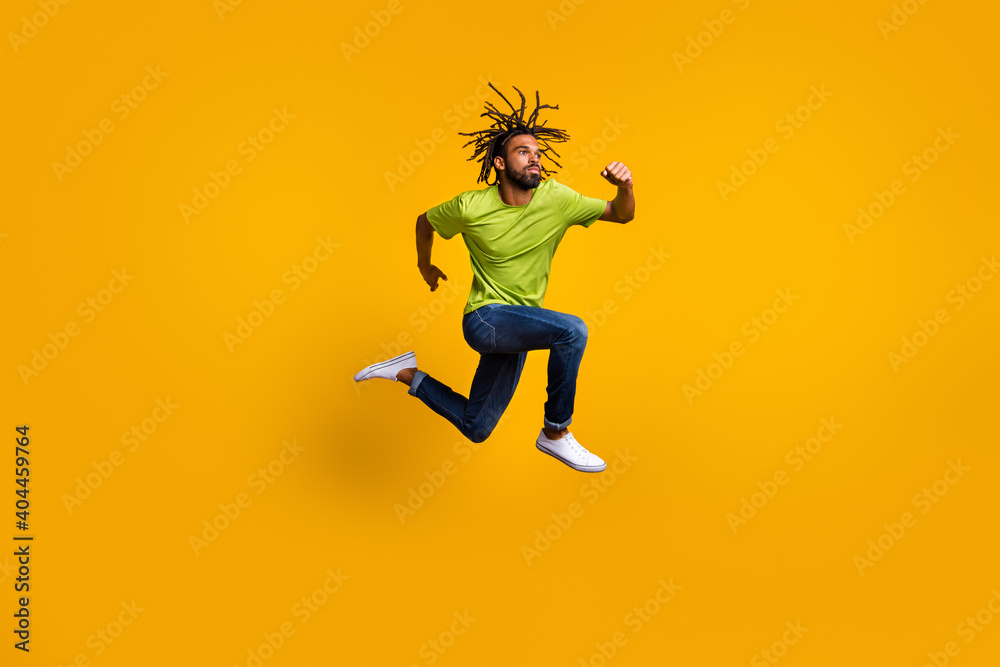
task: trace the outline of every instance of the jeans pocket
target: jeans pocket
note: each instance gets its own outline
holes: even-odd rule
[[[489,304],[465,315],[463,319],[463,335],[468,345],[475,351],[481,354],[490,354],[496,349],[496,331],[486,320],[483,316],[488,312]]]

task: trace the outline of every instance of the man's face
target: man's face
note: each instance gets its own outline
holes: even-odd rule
[[[499,157],[495,158],[495,167],[504,173],[509,181],[525,190],[537,188],[541,181],[541,170],[540,166],[541,152],[535,139],[530,133],[512,136],[507,143],[507,159],[503,160]]]

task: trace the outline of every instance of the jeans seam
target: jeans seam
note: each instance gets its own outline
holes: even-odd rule
[[[490,399],[495,392],[499,379],[500,374],[498,374],[493,383],[490,391],[483,402],[483,406],[472,421],[477,422],[489,403]],[[504,367],[517,357],[517,355],[509,355],[507,361],[505,361]]]
[[[479,313],[478,309],[474,312],[482,323],[487,326],[491,329],[491,348],[488,353],[492,353],[496,348],[495,336],[496,334],[495,328],[484,320]]]
[[[411,382],[411,386],[408,393],[415,396],[417,391],[419,390],[419,387],[423,380],[427,375],[425,372],[417,370],[414,375],[414,377]]]
[[[466,429],[471,435],[474,431],[473,425],[477,423],[489,404],[489,400],[493,395],[499,382],[499,376],[493,380],[490,391],[483,402],[482,407],[473,419],[467,421],[463,416],[459,416],[453,411],[443,402],[434,401],[437,405],[454,417],[455,421],[459,422],[466,426]],[[511,362],[517,360],[518,355],[514,354],[508,356],[505,366]],[[414,396],[417,396],[415,391]]]
[[[543,422],[545,422],[547,428],[550,428],[554,430],[560,430],[563,428],[567,428],[572,422],[572,415],[567,422],[553,422],[543,415]]]
[[[524,311],[522,310],[517,313],[521,317],[532,320],[536,322],[544,322],[547,321],[543,318],[538,317],[533,313],[529,311]],[[583,319],[570,313],[564,313],[557,311],[550,311],[558,315],[570,318],[571,319]],[[499,308],[510,304],[498,304]],[[542,310],[548,310],[543,308],[538,307]]]
[[[440,401],[435,401],[436,404],[455,418],[456,421],[462,422],[464,420],[460,416],[451,411],[445,403]],[[414,395],[416,396],[416,392]]]

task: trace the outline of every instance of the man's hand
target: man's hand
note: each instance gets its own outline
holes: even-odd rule
[[[613,200],[608,201],[604,212],[598,219],[624,224],[634,219],[635,205],[633,191],[633,183],[630,170],[622,163],[616,161],[608,164],[601,174],[609,183],[618,187],[618,192]]]
[[[433,227],[426,218],[426,214],[422,213],[417,219],[416,232],[417,266],[423,278],[429,286],[432,292],[437,289],[439,279],[448,280],[441,270],[430,262],[434,231]]]
[[[418,266],[421,274],[426,283],[430,286],[430,291],[435,291],[438,286],[438,279],[447,280],[447,276],[435,265]]]
[[[632,179],[630,170],[622,163],[616,161],[608,164],[606,168],[600,174],[613,185],[620,187],[632,188]]]

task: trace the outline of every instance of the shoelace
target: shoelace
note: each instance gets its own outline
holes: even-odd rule
[[[582,457],[593,456],[593,455],[579,444],[570,432],[562,439],[569,439],[571,448],[573,448],[577,454]]]

